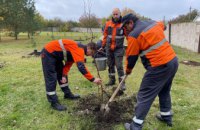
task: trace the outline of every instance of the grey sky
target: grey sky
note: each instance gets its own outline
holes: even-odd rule
[[[121,9],[127,7],[132,9],[141,15],[143,15],[151,18],[155,20],[161,20],[165,17],[167,20],[175,17],[181,14],[189,13],[189,8],[191,5],[192,9],[198,9],[200,12],[200,0],[90,0],[92,4],[92,11],[96,16],[100,18],[109,16],[111,13],[113,8],[117,7]],[[78,20],[81,15],[83,14],[84,8],[84,4],[83,0],[56,0],[52,1],[48,0],[36,0],[36,8],[40,13],[43,16],[48,19],[51,19],[56,17],[60,18],[64,20]]]

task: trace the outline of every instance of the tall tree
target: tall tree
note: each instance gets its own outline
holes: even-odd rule
[[[29,28],[28,32],[31,32],[29,31],[34,29],[33,28],[31,25],[33,25],[34,18],[35,12],[34,0],[1,0],[0,4],[1,3],[2,3],[0,6],[1,8],[0,13],[4,18],[5,26],[6,24],[7,28],[13,31],[14,31],[14,35],[16,40],[18,39],[18,36],[19,32],[24,31],[26,31],[27,28]]]
[[[36,26],[36,22],[34,18],[35,17],[35,13],[36,9],[35,10],[34,2],[33,0],[29,0],[27,4],[24,8],[25,15],[24,16],[25,19],[24,24],[24,31],[25,29],[28,33],[28,38],[30,38],[30,34],[33,36],[35,30],[37,25]]]
[[[22,28],[24,24],[25,16],[24,18],[25,13],[24,10],[24,6],[25,0],[7,0],[5,1],[6,5],[5,8],[7,8],[6,13],[4,18],[5,20],[5,24],[6,22],[7,27],[14,31],[14,35],[16,40],[18,39],[18,35]]]
[[[90,0],[83,0],[84,4],[84,12],[82,16],[80,17],[79,21],[81,26],[86,27],[88,32],[88,29],[90,34],[91,34],[91,41],[93,41],[94,37],[93,30],[92,32],[92,27],[99,27],[99,25],[98,20],[94,14],[92,14],[92,1]]]
[[[3,17],[0,17],[0,43],[1,41],[1,33],[3,25],[4,19]]]
[[[71,31],[73,27],[79,27],[79,23],[71,20],[70,20],[65,23],[65,27],[66,31]]]
[[[90,15],[90,19],[86,14],[83,14],[79,19],[79,20],[81,27],[92,28],[98,28],[99,26],[98,20],[96,16],[93,14]]]

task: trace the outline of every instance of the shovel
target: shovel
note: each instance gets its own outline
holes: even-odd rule
[[[125,75],[116,89],[109,100],[106,105],[104,104],[101,105],[100,112],[101,110],[104,114],[105,116],[108,112],[109,114],[110,108],[109,107],[109,103],[112,102],[115,97],[120,89],[121,86],[127,77],[127,75]]]

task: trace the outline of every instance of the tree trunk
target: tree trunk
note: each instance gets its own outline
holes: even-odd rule
[[[1,29],[0,31],[0,43],[1,41]]]
[[[18,35],[16,31],[15,34],[15,40],[18,40]]]
[[[28,31],[28,39],[30,39],[30,33]]]
[[[17,27],[15,27],[14,32],[15,40],[18,40],[18,34]]]

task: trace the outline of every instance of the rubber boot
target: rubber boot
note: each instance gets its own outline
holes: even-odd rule
[[[142,130],[142,125],[137,124],[133,122],[131,123],[126,123],[124,124],[125,130]]]
[[[172,115],[167,116],[163,116],[159,113],[158,112],[155,116],[158,120],[167,124],[167,126],[172,127]]]
[[[80,95],[78,94],[73,94],[67,85],[65,88],[64,94],[65,92],[64,97],[64,99],[69,99],[73,100],[81,98],[80,97]]]
[[[67,110],[67,108],[59,103],[60,102],[55,102],[54,104],[52,101],[51,106],[52,108],[58,111],[63,111]]]
[[[109,86],[115,85],[115,80],[116,82],[115,76],[109,76],[109,82],[106,84],[104,85]]]

